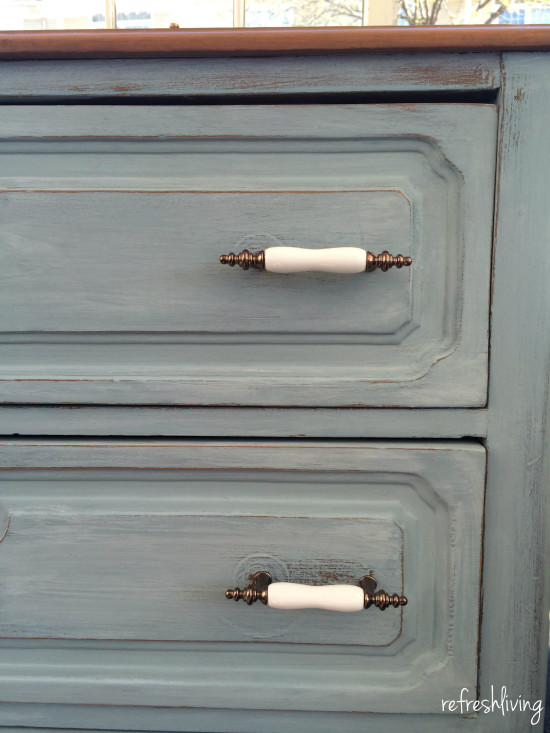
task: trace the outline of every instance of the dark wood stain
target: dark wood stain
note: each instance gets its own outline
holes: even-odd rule
[[[255,56],[342,54],[362,54],[380,52],[500,51],[507,50],[550,50],[550,28],[543,26],[474,26],[395,27],[287,28],[238,28],[203,29],[111,30],[7,31],[0,33],[0,59],[144,58]]]

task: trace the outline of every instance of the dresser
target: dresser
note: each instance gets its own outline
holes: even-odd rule
[[[0,731],[55,730],[239,733],[398,731],[477,733],[542,731],[548,632],[548,392],[550,369],[550,200],[546,163],[550,148],[550,29],[538,27],[0,33],[0,355]]]

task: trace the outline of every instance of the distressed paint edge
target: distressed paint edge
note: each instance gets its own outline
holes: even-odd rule
[[[548,135],[533,134],[536,123],[550,114],[548,71],[549,58],[540,54],[512,53],[503,55],[502,70],[503,87],[500,100],[501,116],[495,214],[495,237],[491,315],[491,343],[489,372],[488,451],[483,564],[490,572],[483,571],[479,681],[479,698],[490,696],[493,681],[499,690],[501,681],[514,681],[509,687],[511,699],[520,694],[526,699],[545,701],[548,651],[548,612],[550,597],[550,568],[544,559],[550,555],[550,442],[548,432],[550,405],[550,338],[548,292],[542,277],[550,267],[550,254],[543,210],[537,207],[536,196],[549,190],[535,184],[536,171],[543,177],[541,143],[550,144]],[[530,725],[529,715],[520,721],[502,717],[498,731],[514,733],[543,730],[544,716],[535,727]],[[518,240],[528,251],[517,267]],[[513,600],[529,595],[527,606]],[[495,547],[505,534],[507,543]],[[536,325],[532,319],[534,311],[538,318]],[[508,571],[513,562],[514,576]],[[514,476],[522,478],[514,485]]]

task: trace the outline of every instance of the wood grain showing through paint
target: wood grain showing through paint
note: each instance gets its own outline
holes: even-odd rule
[[[480,51],[525,50],[544,50],[550,48],[550,31],[544,26],[525,26],[520,28],[501,26],[435,26],[412,28],[381,27],[361,28],[306,28],[194,29],[59,31],[6,31],[0,34],[0,56],[6,59],[107,58],[250,56],[347,53],[352,54],[379,52]]]

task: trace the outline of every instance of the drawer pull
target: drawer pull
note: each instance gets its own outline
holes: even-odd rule
[[[282,247],[271,247],[257,253],[252,253],[245,249],[239,254],[230,253],[220,257],[220,262],[233,267],[237,265],[245,270],[254,269],[284,274],[311,271],[342,273],[350,273],[368,272],[378,269],[385,271],[393,267],[399,268],[411,266],[412,258],[401,254],[394,256],[385,251],[381,254],[374,254],[361,248],[349,247],[318,249],[308,249],[280,246]]]
[[[284,582],[273,582],[270,574],[264,570],[253,574],[251,584],[245,589],[236,588],[225,591],[226,598],[237,601],[241,599],[250,605],[259,600],[263,604],[273,608],[290,610],[312,608],[345,612],[353,612],[363,610],[373,605],[383,610],[390,605],[397,607],[407,605],[407,598],[396,594],[390,595],[383,590],[376,591],[377,583],[372,573],[361,578],[356,585],[335,585],[313,586]]]

